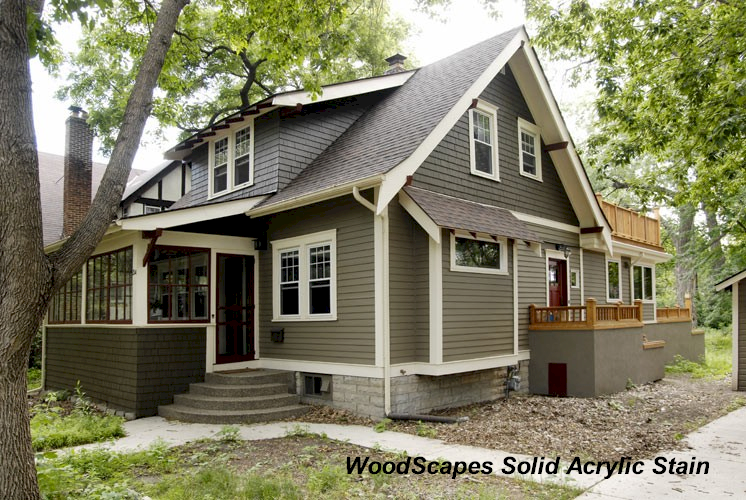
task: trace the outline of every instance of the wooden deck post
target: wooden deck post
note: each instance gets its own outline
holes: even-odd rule
[[[596,320],[596,299],[592,298],[588,298],[586,301],[586,323],[588,327],[592,329],[595,328]]]
[[[643,303],[641,299],[636,299],[635,302],[637,319],[641,322],[643,322]]]
[[[529,320],[530,318],[529,325],[534,324],[536,323],[535,312],[536,307],[535,304],[530,304],[529,307]]]
[[[692,301],[690,293],[686,293],[685,296],[685,307],[688,311],[688,316],[691,320],[692,316]]]

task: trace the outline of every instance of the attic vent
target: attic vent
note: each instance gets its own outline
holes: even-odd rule
[[[401,54],[398,53],[384,60],[389,64],[389,68],[385,71],[385,75],[393,74],[405,71],[404,62],[407,58]]]

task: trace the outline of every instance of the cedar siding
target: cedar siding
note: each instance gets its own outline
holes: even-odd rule
[[[605,304],[607,299],[606,280],[606,256],[601,253],[589,251],[584,251],[584,270],[583,275],[585,299],[591,298],[596,299],[598,304]]]
[[[259,253],[259,300],[260,358],[267,358],[346,363],[373,364],[375,356],[374,333],[374,271],[373,214],[350,196],[345,196],[266,217],[268,249]],[[272,248],[271,241],[305,235],[336,228],[337,266],[337,319],[333,321],[272,321],[273,313],[272,305],[273,295]],[[284,343],[271,343],[270,333],[272,328],[284,328]]]
[[[505,75],[498,74],[478,98],[498,106],[498,145],[500,182],[472,175],[470,169],[469,139],[468,134],[469,127],[468,110],[413,175],[414,186],[472,201],[496,206],[577,226],[578,221],[567,195],[549,155],[542,150],[542,182],[519,175],[518,116],[532,123],[536,123],[508,67]]]
[[[742,280],[732,286],[738,287],[738,325],[734,325],[733,330],[738,336],[738,372],[736,375],[738,380],[737,387],[738,390],[746,390],[746,280]]]
[[[429,237],[399,204],[395,198],[388,207],[389,223],[389,289],[391,362],[394,364],[412,362],[429,362]]]
[[[484,274],[454,271],[450,271],[450,232],[442,230],[443,292],[443,358],[444,362],[513,354],[513,311],[512,250],[510,242],[505,249],[508,254],[507,262],[509,273],[505,275]]]

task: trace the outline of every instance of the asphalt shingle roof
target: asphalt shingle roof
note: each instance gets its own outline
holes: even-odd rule
[[[283,189],[259,206],[268,206],[387,172],[409,157],[521,29],[517,28],[496,36],[420,69],[404,84],[379,101]]]
[[[407,186],[404,191],[438,226],[450,229],[458,229],[472,232],[505,237],[526,241],[537,242],[542,241],[526,224],[519,220],[508,210],[494,206],[476,203],[418,188]]]

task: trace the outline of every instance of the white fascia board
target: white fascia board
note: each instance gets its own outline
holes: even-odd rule
[[[746,270],[745,270],[715,285],[715,291],[721,291],[725,289],[746,278]]]
[[[426,232],[436,243],[440,244],[440,228],[414,201],[403,191],[399,191],[399,203]]]
[[[287,92],[276,96],[272,99],[272,104],[276,106],[296,106],[298,103],[303,105],[320,102],[328,101],[341,98],[369,93],[396,87],[403,85],[416,72],[413,70],[393,74],[325,86],[321,88],[320,94],[314,97],[304,90]]]
[[[63,245],[70,237],[66,237],[48,245],[44,247],[44,252],[48,254],[56,251],[60,249]],[[104,234],[104,237],[118,232],[123,229],[115,223],[109,226]]]
[[[638,259],[638,262],[656,264],[666,262],[674,256],[665,252],[658,251],[643,247],[617,241],[613,241],[614,255],[618,255],[629,256]]]
[[[474,98],[478,98],[502,67],[506,65],[513,54],[524,44],[528,43],[528,38],[525,29],[521,29],[489,66],[463,95],[440,122],[419,145],[411,155],[383,176],[383,180],[377,206],[377,213],[379,215],[404,185],[407,177],[413,174],[459,120],[469,107]]]
[[[154,230],[160,228],[166,229],[172,227],[246,213],[257,204],[264,200],[268,196],[260,196],[251,198],[198,206],[117,220],[116,224],[125,230]]]

